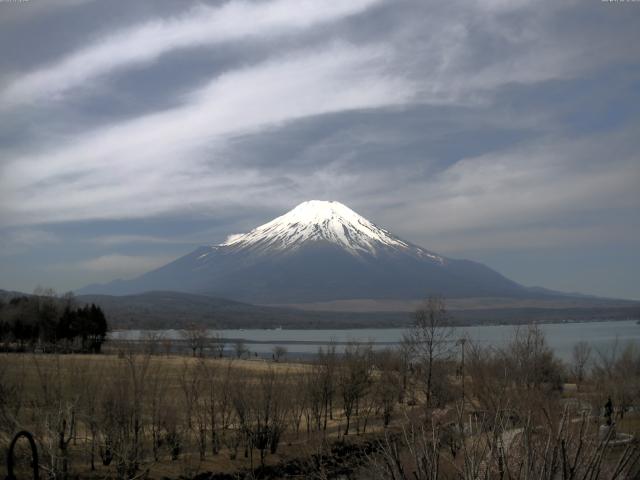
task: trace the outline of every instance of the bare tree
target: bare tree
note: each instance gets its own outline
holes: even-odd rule
[[[221,375],[217,376],[214,388],[216,389],[216,407],[217,420],[216,422],[219,427],[220,435],[218,435],[222,444],[224,443],[228,432],[231,427],[233,418],[232,385],[235,377],[232,365],[232,361],[229,360]]]
[[[159,352],[161,344],[165,337],[160,333],[150,331],[143,334],[143,350],[150,355],[157,355]]]
[[[222,358],[224,355],[225,344],[222,335],[217,333],[210,337],[209,342],[212,353],[215,358]]]
[[[344,435],[348,435],[350,430],[351,420],[354,414],[358,418],[360,403],[371,383],[371,347],[353,343],[346,346],[342,364],[338,371],[338,378],[339,390],[341,394],[343,411],[346,421]]]
[[[318,357],[314,368],[316,377],[315,380],[309,379],[317,384],[312,386],[313,390],[320,394],[320,401],[318,413],[319,419],[324,415],[323,430],[327,430],[328,419],[333,419],[333,401],[336,394],[337,386],[338,357],[336,353],[336,346],[333,340],[325,350],[321,346],[318,352]],[[318,429],[320,429],[320,420],[318,420]]]
[[[202,357],[209,337],[208,331],[204,326],[191,323],[182,331],[182,336],[186,341],[188,346],[192,351],[194,358],[197,354]]]
[[[598,351],[598,355],[593,364],[592,375],[592,380],[596,387],[592,400],[596,407],[600,408],[609,396],[615,407],[615,412],[621,421],[631,406],[640,403],[640,350],[635,343],[630,342],[621,349],[617,340],[607,349]]]
[[[220,426],[224,424],[224,418],[220,419],[223,414],[223,406],[221,400],[226,392],[222,391],[225,385],[220,385],[220,378],[218,364],[215,362],[202,362],[200,371],[203,376],[202,380],[204,391],[204,401],[201,407],[203,410],[203,418],[208,424],[209,436],[212,455],[216,455],[219,451],[220,443]]]
[[[551,480],[560,479],[571,480],[605,478],[613,480],[637,478],[640,461],[640,450],[637,444],[631,443],[621,450],[611,450],[611,434],[598,440],[597,427],[584,415],[575,418],[566,408],[558,420],[549,425],[539,425],[527,418],[520,429],[505,429],[504,417],[496,416],[474,425],[473,431],[462,430],[458,432],[461,448],[455,455],[442,448],[449,433],[439,425],[407,417],[399,434],[386,433],[385,438],[380,443],[380,454],[371,458],[375,467],[374,474],[378,479],[409,480],[432,480],[443,479],[470,480],[491,478],[521,480],[532,479]]]
[[[169,400],[166,393],[169,383],[169,379],[166,368],[165,370],[159,363],[154,365],[150,375],[150,380],[146,398],[147,404],[147,416],[151,437],[152,449],[153,457],[156,462],[160,460],[160,449],[164,442],[163,428],[166,424],[166,415],[169,408]]]
[[[25,385],[24,365],[20,371],[14,366],[11,371],[7,362],[0,362],[0,442],[7,445],[12,437],[18,429],[19,423],[19,416],[25,402],[21,401],[24,393]]]
[[[245,342],[241,339],[237,339],[233,344],[235,357],[238,359],[242,358],[250,353],[246,346]]]
[[[586,372],[587,365],[590,360],[591,354],[591,347],[586,341],[581,341],[574,345],[572,353],[572,373],[577,383],[581,383],[584,379]]]
[[[393,411],[401,395],[403,389],[402,382],[402,374],[403,362],[401,353],[387,350],[376,355],[376,365],[378,373],[374,386],[374,397],[379,411],[382,415],[383,425],[385,428],[389,425]]]
[[[39,401],[35,405],[35,410],[39,412],[40,418],[40,426],[44,429],[39,436],[44,440],[42,444],[49,461],[47,469],[52,477],[66,480],[69,476],[70,471],[69,462],[69,446],[76,433],[76,421],[78,405],[80,398],[79,394],[73,386],[74,376],[68,376],[62,367],[60,358],[57,354],[51,363],[53,368],[48,368],[34,355],[33,360],[38,376],[38,384],[41,388]],[[73,394],[69,394],[70,390]]]
[[[514,335],[505,352],[509,360],[509,366],[513,373],[513,380],[528,389],[539,389],[543,387],[559,390],[562,384],[562,367],[560,363],[555,357],[547,342],[543,331],[538,325],[532,324],[522,328],[516,328]]]
[[[115,464],[116,474],[117,479],[135,478],[140,472],[144,459],[143,450],[144,428],[145,424],[144,407],[147,396],[147,378],[151,357],[147,355],[138,355],[131,351],[124,351],[112,367],[116,370],[114,375],[110,376],[102,396],[101,415],[100,424],[103,438],[100,448],[100,454],[105,465]]]
[[[281,360],[285,358],[288,352],[285,346],[274,346],[272,351],[273,359],[275,362],[279,362]]]
[[[161,343],[162,349],[165,355],[168,356],[171,354],[173,348],[173,344],[172,339],[168,337],[165,337],[161,339]]]
[[[88,430],[89,437],[89,463],[91,471],[96,471],[96,466],[95,462],[99,437],[99,405],[104,386],[103,379],[107,369],[105,364],[93,365],[89,367],[84,361],[81,373],[75,372],[76,381],[80,384],[81,393],[80,404],[81,410],[78,417],[82,425]]]
[[[291,374],[292,380],[286,387],[289,400],[290,410],[290,419],[292,426],[298,439],[303,416],[308,408],[309,393],[307,387],[307,377],[303,374]]]
[[[306,395],[306,404],[305,413],[307,429],[308,436],[312,429],[321,430],[324,408],[327,403],[325,403],[325,384],[319,376],[322,372],[322,367],[316,364],[312,370],[303,374],[304,378],[304,387]]]
[[[436,362],[450,357],[452,350],[452,337],[454,333],[450,317],[447,312],[444,300],[440,297],[430,297],[414,312],[414,324],[404,338],[404,342],[410,349],[414,356],[423,366],[425,370],[425,384],[426,404],[427,408],[431,407],[433,396],[433,375]]]

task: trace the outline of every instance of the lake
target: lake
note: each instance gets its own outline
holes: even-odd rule
[[[343,349],[345,344],[351,341],[364,342],[371,342],[376,349],[397,346],[407,329],[391,328],[389,329],[302,330],[294,329],[272,329],[220,330],[210,331],[221,335],[228,343],[241,338],[250,351],[261,356],[270,356],[274,346],[280,345],[286,348],[290,358],[311,356],[317,352],[319,347],[335,342],[338,350]],[[546,335],[548,343],[557,356],[565,360],[570,360],[573,347],[578,341],[587,341],[595,351],[605,352],[617,342],[621,348],[630,342],[640,342],[640,327],[634,319],[626,321],[580,322],[548,324],[539,325]],[[502,347],[511,339],[517,327],[508,325],[491,325],[487,326],[469,326],[456,328],[454,336],[460,338],[466,335],[474,342],[486,346]],[[183,338],[180,330],[147,331],[137,330],[113,331],[109,337],[118,340],[143,340],[151,333],[178,340]],[[229,345],[225,348],[230,351],[233,347]]]

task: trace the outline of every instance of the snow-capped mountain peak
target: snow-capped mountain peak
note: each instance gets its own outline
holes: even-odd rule
[[[462,297],[490,296],[494,297],[527,295],[527,289],[485,266],[471,261],[445,258],[413,244],[402,240],[338,202],[308,201],[279,217],[244,234],[231,235],[224,243],[201,247],[161,267],[132,280],[116,282],[105,286],[103,291],[94,289],[93,293],[109,293],[119,295],[156,290],[189,292],[258,303],[295,303],[359,299],[415,299],[428,294]]]
[[[230,235],[220,247],[272,249],[293,249],[309,241],[327,241],[338,245],[355,254],[366,252],[374,254],[379,248],[410,249],[412,246],[392,235],[387,231],[379,227],[341,203],[334,201],[311,200],[300,204],[285,214],[245,234]]]

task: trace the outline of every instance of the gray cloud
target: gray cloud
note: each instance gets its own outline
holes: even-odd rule
[[[376,107],[406,101],[411,89],[400,78],[380,77],[380,65],[386,54],[384,49],[359,49],[339,44],[320,51],[269,62],[222,76],[191,96],[185,105],[168,111],[143,117],[86,134],[83,139],[66,147],[16,159],[5,166],[8,216],[23,221],[68,220],[152,214],[175,210],[176,206],[184,204],[185,194],[198,204],[200,196],[216,189],[237,188],[239,183],[249,187],[260,183],[258,172],[234,172],[229,161],[218,162],[217,168],[226,173],[225,177],[209,170],[198,153],[199,148],[231,133],[254,130],[264,125],[290,121],[297,118],[334,111]],[[168,196],[162,187],[171,183],[176,196]],[[105,209],[105,201],[112,205],[112,211]],[[262,86],[259,91],[253,87],[256,83]]]
[[[138,269],[195,244],[222,240],[226,234],[248,229],[310,198],[337,199],[410,240],[452,255],[479,251],[550,248],[557,245],[597,248],[640,240],[637,216],[639,168],[637,132],[640,127],[640,77],[637,24],[640,14],[637,5],[584,2],[361,0],[354,2],[293,2],[289,0],[209,2],[136,2],[127,13],[112,3],[71,1],[64,9],[40,8],[3,17],[4,33],[26,48],[20,56],[7,41],[0,42],[0,111],[5,112],[0,130],[0,225],[5,245],[19,243],[20,232],[35,232],[51,251],[79,245],[82,252],[68,255],[78,282],[96,278],[92,265],[121,265],[105,269],[113,274],[129,259],[140,258]],[[152,230],[145,222],[162,222],[184,230],[177,234]],[[40,27],[43,22],[69,34],[58,42]],[[51,230],[63,242],[44,242]],[[37,247],[26,241],[21,253]],[[80,232],[81,241],[63,232]]]
[[[109,254],[80,262],[77,266],[78,268],[101,273],[108,278],[114,276],[121,278],[131,277],[160,266],[169,262],[172,258],[165,256],[136,256],[117,254]]]
[[[23,228],[19,229],[0,232],[0,256],[10,256],[29,251],[34,248],[46,246],[60,242],[61,238],[57,235],[49,231],[35,228]]]
[[[154,20],[108,36],[76,51],[50,65],[18,77],[9,84],[0,95],[0,104],[7,106],[38,101],[44,98],[55,98],[96,78],[124,69],[146,64],[171,51],[217,44],[241,39],[245,37],[257,37],[276,34],[293,28],[297,29],[308,28],[318,23],[334,20],[359,12],[375,4],[379,0],[355,0],[348,2],[297,0],[275,0],[271,2],[253,3],[238,0],[216,8],[200,5],[176,18]]]

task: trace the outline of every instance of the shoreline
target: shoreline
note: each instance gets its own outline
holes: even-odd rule
[[[265,331],[333,331],[366,330],[409,329],[412,324],[408,323],[404,325],[396,324],[391,323],[387,325],[375,323],[369,326],[360,324],[339,326],[324,327],[300,325],[301,326],[273,327],[263,328],[257,327],[253,328],[249,327],[233,328],[224,327],[218,328],[203,325],[207,331],[223,332],[224,331]],[[634,317],[630,318],[607,318],[556,320],[549,320],[513,322],[455,322],[451,325],[453,328],[514,326],[515,327],[533,324],[538,325],[554,325],[584,323],[588,324],[595,323],[640,322],[640,317]],[[130,332],[134,331],[145,332],[150,332],[171,331],[180,332],[184,330],[180,328],[125,328],[115,328],[109,334],[117,332]]]

